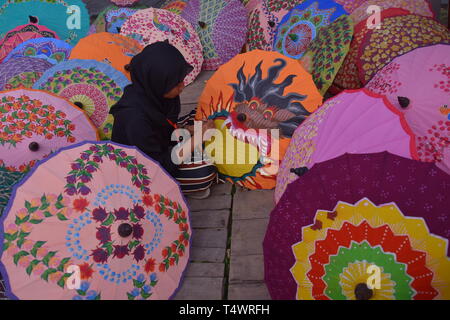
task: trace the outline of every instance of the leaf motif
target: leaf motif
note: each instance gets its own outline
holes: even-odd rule
[[[48,253],[42,260],[42,261],[48,268],[48,264],[51,258],[53,258],[56,254],[58,252],[54,251],[52,251]]]
[[[21,251],[19,252],[13,256],[13,261],[16,266],[17,264],[20,259],[21,258],[25,256],[28,256],[29,254],[29,253],[25,251]]]
[[[67,218],[60,212],[59,213],[58,211],[57,216],[60,221],[66,221],[69,219]]]
[[[36,256],[38,249],[42,247],[46,242],[47,241],[37,241],[34,245],[31,251],[30,252],[33,257],[37,257]]]
[[[102,225],[103,226],[108,226],[114,223],[115,219],[115,217],[113,213],[110,213],[108,219],[103,222]]]
[[[42,279],[48,282],[48,278],[50,274],[57,272],[57,270],[52,268],[48,269],[41,275],[41,277]]]
[[[145,283],[143,282],[141,282],[135,279],[133,279],[133,283],[134,287],[140,288],[139,289],[143,287]]]
[[[57,269],[59,271],[64,272],[64,267],[70,260],[70,258],[65,258],[61,260],[60,264]]]

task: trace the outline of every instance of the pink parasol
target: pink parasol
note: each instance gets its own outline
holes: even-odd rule
[[[61,150],[35,168],[14,191],[8,206],[0,222],[2,249],[0,268],[6,283],[7,296],[13,299],[36,300],[42,299],[55,300],[139,300],[150,299],[161,300],[170,298],[178,287],[189,258],[191,233],[189,210],[177,183],[154,161],[135,148],[106,142],[85,142]],[[81,282],[68,280],[71,274]]]
[[[195,69],[185,78],[185,85],[190,84],[197,76],[201,70],[203,62],[203,49],[198,35],[190,23],[185,20],[179,15],[169,11],[161,9],[149,8],[140,10],[133,15],[125,22],[121,28],[121,34],[138,40],[144,47],[155,42],[168,40],[170,44],[176,47],[183,55],[188,63],[192,65]]]
[[[278,203],[288,184],[297,179],[300,174],[317,163],[329,160],[346,153],[373,153],[385,151],[404,157],[416,159],[417,155],[414,137],[403,116],[385,97],[373,93],[365,89],[346,91],[328,101],[308,118],[295,132],[279,170],[275,192],[275,199]]]
[[[428,162],[435,162],[438,167],[450,174],[450,45],[440,44],[416,49],[396,58],[375,75],[366,86],[370,90],[385,95],[395,107],[403,113],[409,125],[417,137],[416,141],[420,160]]]
[[[94,126],[80,109],[63,99],[43,91],[27,89],[20,89],[11,91],[0,92],[0,166],[5,167],[10,171],[26,171],[37,162],[62,147],[88,139],[93,140],[98,139]]]

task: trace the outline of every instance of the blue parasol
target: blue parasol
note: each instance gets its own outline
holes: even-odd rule
[[[26,57],[32,57],[37,58],[44,59],[53,64],[57,64],[58,63],[69,59],[71,52],[73,47],[69,44],[64,41],[58,39],[50,38],[37,38],[35,39],[31,39],[24,42],[11,51],[4,61],[5,62],[13,58]]]

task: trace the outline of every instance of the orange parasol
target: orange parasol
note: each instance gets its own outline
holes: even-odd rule
[[[227,180],[250,189],[271,189],[275,187],[276,181],[277,164],[283,157],[293,132],[304,119],[321,105],[322,98],[314,83],[310,74],[295,60],[274,52],[255,50],[250,52],[238,55],[220,68],[207,83],[199,102],[196,119],[213,119],[217,128],[222,132],[222,144],[216,139],[208,155],[213,158],[220,174]]]
[[[130,62],[133,56],[141,52],[143,48],[138,41],[119,34],[115,34],[104,32],[92,34],[80,40],[77,45],[73,49],[71,55],[71,59],[93,59],[110,65],[121,72],[130,79],[129,71],[127,71],[127,66]]]

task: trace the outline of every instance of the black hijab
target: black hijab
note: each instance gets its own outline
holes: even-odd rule
[[[114,117],[114,123],[112,133],[112,141],[126,145],[135,146],[158,162],[168,171],[173,174],[176,168],[171,159],[171,147],[175,144],[170,140],[174,127],[168,122],[177,123],[181,107],[179,97],[172,99],[167,99],[163,96],[181,83],[189,72],[193,69],[186,61],[180,52],[167,42],[158,42],[148,46],[131,60],[130,71],[132,83],[125,88],[122,98],[111,108],[110,112]]]

